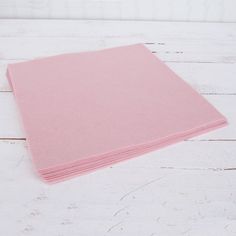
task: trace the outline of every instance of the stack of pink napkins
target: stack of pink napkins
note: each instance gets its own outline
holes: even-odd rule
[[[155,56],[143,44],[137,44],[98,51],[62,55],[13,64],[8,66],[8,78],[11,85],[20,111],[27,136],[27,140],[35,166],[40,176],[48,182],[57,182],[74,176],[83,174],[151,151],[162,147],[209,131],[225,125],[227,120],[211,105]]]

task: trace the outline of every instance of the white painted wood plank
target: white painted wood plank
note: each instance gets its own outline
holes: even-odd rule
[[[236,81],[235,77],[236,73],[236,68],[235,64],[227,63],[184,63],[166,62],[166,64],[182,78],[201,94],[209,94],[236,95]],[[11,91],[11,89],[6,78],[6,69],[8,64],[11,63],[19,62],[19,60],[0,60],[0,91]]]
[[[40,20],[31,21],[21,20],[2,20],[0,26],[0,59],[29,59],[62,53],[91,50],[133,43],[144,43],[162,59],[166,61],[189,62],[215,62],[232,63],[236,62],[236,24],[231,23],[227,24],[213,23],[209,24],[193,23],[148,22],[120,21],[58,21]]]
[[[208,94],[231,95],[236,95],[236,81],[235,76],[236,72],[236,68],[235,64],[219,63],[172,63],[168,62],[167,65],[177,74],[192,86],[197,91],[202,94]]]
[[[108,0],[46,0],[39,1],[33,0],[1,0],[0,17],[3,18],[60,18],[79,19],[116,19],[120,20],[125,19],[148,20],[161,20],[184,21],[201,21],[205,22],[210,21],[220,21],[224,22],[231,21],[236,21],[236,16],[234,11],[236,8],[236,4],[234,0],[224,0],[212,1],[202,0],[198,1],[192,0],[168,0],[170,1],[158,0]]]
[[[149,37],[154,36],[159,36],[161,39],[169,36],[173,36],[173,40],[180,37],[184,38],[187,37],[190,39],[212,39],[216,38],[234,41],[236,35],[235,31],[236,23],[209,23],[187,22],[166,22],[144,21],[136,21],[128,20],[130,21],[108,20],[44,20],[36,19],[38,20],[15,19],[0,19],[0,36],[3,37],[57,37],[106,37],[133,37],[141,34],[145,34]],[[154,38],[154,42],[159,42],[158,37]]]
[[[93,39],[91,38],[86,39],[78,38],[6,38],[0,38],[0,53],[1,51],[0,59],[29,59],[54,55],[65,53],[69,53],[94,50],[138,43],[142,43],[149,40],[143,36],[139,36],[135,38],[118,38],[120,39],[98,38]],[[208,40],[202,41],[197,39],[195,40],[189,41],[189,39],[174,39],[170,38],[165,40],[160,40],[166,45],[148,45],[148,48],[155,53],[156,53],[159,58],[165,61],[174,62],[211,62],[232,63],[236,63],[236,41],[231,43],[227,42],[223,42],[216,40]],[[217,46],[221,43],[221,47]]]
[[[236,200],[236,172],[228,170],[174,170],[158,168],[160,159],[169,158],[169,162],[173,158],[177,164],[183,160],[178,150],[182,152],[190,143],[174,146],[170,149],[163,149],[163,153],[155,156],[145,156],[121,163],[110,168],[106,168],[97,172],[54,185],[46,185],[34,175],[32,165],[23,142],[6,142],[0,142],[0,148],[2,152],[0,170],[0,202],[1,206],[0,217],[1,221],[0,234],[8,236],[15,235],[32,235],[37,236],[66,235],[77,236],[78,234],[87,236],[94,235],[171,235],[224,235],[231,236],[235,235]],[[210,151],[206,157],[206,162],[211,158],[213,165],[215,151],[219,151],[224,157],[228,157],[227,150],[230,150],[230,143],[226,144],[223,149],[215,143],[211,148],[207,147],[206,151]],[[198,151],[189,155],[190,160],[198,162],[198,158],[204,162],[202,155],[207,154],[191,148],[189,149]],[[187,150],[184,154],[186,161],[189,154]],[[215,163],[221,162],[218,155]],[[231,146],[231,150],[235,152],[235,147]],[[201,143],[199,149],[204,148]]]
[[[216,107],[220,111],[225,115],[231,125],[228,126],[194,138],[194,140],[230,139],[232,140],[236,139],[236,111],[235,107],[236,101],[236,96],[207,95],[204,95],[208,101]],[[25,135],[23,131],[22,125],[13,94],[9,92],[2,92],[0,95],[0,138],[25,138]]]

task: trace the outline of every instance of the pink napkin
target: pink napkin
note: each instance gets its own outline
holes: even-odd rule
[[[142,44],[137,44],[98,51],[60,55],[31,61],[12,64],[8,66],[8,78],[13,90],[22,118],[34,164],[40,176],[48,182],[56,182],[95,170],[145,153],[226,125],[226,119],[211,105],[155,56]]]

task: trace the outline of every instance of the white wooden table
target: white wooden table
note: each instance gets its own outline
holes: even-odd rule
[[[196,23],[137,21],[105,21],[55,20],[0,20],[0,236],[28,235],[39,236],[88,236],[97,235],[174,236],[182,235],[211,236],[236,235],[236,67],[236,23]],[[116,165],[67,181],[53,185],[44,184],[36,175],[26,146],[25,135],[19,117],[13,95],[5,77],[6,67],[8,63],[67,52],[77,52],[140,42],[144,43],[170,67],[204,96],[229,119],[229,126],[210,133]]]

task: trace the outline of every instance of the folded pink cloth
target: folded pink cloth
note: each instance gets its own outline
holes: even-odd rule
[[[102,167],[149,152],[162,147],[200,134],[225,125],[227,120],[211,105],[155,56],[142,44],[138,44],[97,51],[61,55],[8,65],[8,78],[13,90],[20,111],[27,136],[27,140],[35,166],[40,176],[48,182],[56,182],[95,170]]]

